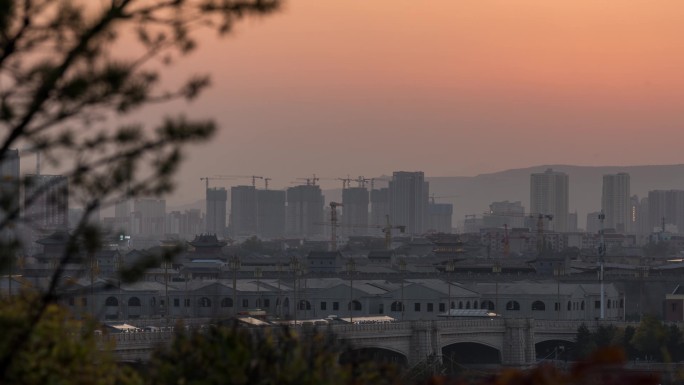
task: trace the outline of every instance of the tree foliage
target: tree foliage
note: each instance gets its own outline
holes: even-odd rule
[[[257,330],[244,328],[220,326],[210,328],[207,332],[179,333],[170,348],[159,350],[154,354],[150,367],[150,383],[162,385],[179,384],[271,384],[326,385],[362,383],[384,384],[398,379],[396,372],[383,366],[356,363],[351,366],[338,365],[338,359],[343,350],[343,345],[332,334],[316,330],[296,330],[285,328]]]
[[[198,29],[210,29],[221,35],[228,33],[236,20],[249,16],[265,15],[278,9],[281,0],[0,0],[0,161],[8,160],[11,149],[21,149],[21,155],[40,153],[51,169],[69,178],[69,201],[84,208],[83,215],[70,234],[67,246],[42,294],[27,308],[24,320],[6,334],[4,342],[13,349],[0,350],[0,383],[5,383],[19,363],[19,358],[34,352],[32,342],[57,299],[63,267],[82,252],[93,253],[101,248],[102,230],[89,224],[89,216],[99,208],[108,207],[118,200],[167,194],[174,186],[173,176],[183,158],[183,150],[188,144],[206,141],[216,129],[210,119],[193,120],[180,116],[167,117],[152,128],[142,126],[133,114],[150,105],[179,100],[194,100],[210,83],[208,75],[191,73],[179,86],[162,78],[167,67],[196,48]],[[0,195],[0,269],[11,267],[14,259],[22,253],[21,238],[7,233],[35,227],[35,218],[21,214],[17,189],[9,189],[3,184]],[[51,187],[49,183],[37,186],[24,197],[24,207],[30,207]],[[30,179],[13,181],[17,185],[30,183]]]
[[[9,367],[2,377],[2,384],[24,384],[28,385],[59,384],[107,385],[139,383],[139,377],[133,371],[118,367],[114,356],[102,346],[102,342],[95,333],[95,322],[87,321],[77,321],[71,318],[69,312],[55,304],[48,306],[23,349],[16,351],[11,336],[20,332],[32,314],[31,308],[41,299],[33,294],[25,294],[0,301],[0,353],[16,355],[15,364]]]

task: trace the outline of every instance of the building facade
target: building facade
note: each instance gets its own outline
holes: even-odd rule
[[[617,174],[603,175],[602,198],[602,210],[605,215],[604,226],[608,229],[614,229],[618,232],[632,232],[630,214],[632,203],[630,189],[630,175],[627,173],[619,173]]]
[[[421,234],[425,232],[428,221],[428,207],[429,185],[425,180],[423,172],[413,172],[399,171],[393,173],[393,177],[389,184],[390,220],[393,225],[406,226],[406,233],[411,234]]]
[[[273,190],[257,190],[257,233],[259,237],[266,239],[278,238],[285,236],[286,206],[286,192]]]
[[[369,216],[369,191],[364,187],[343,188],[342,197],[342,233],[346,236],[359,236],[368,234]]]
[[[220,237],[224,237],[226,233],[227,195],[226,189],[222,188],[207,188],[206,193],[206,213],[205,217],[206,223],[205,229],[207,234],[214,234]]]
[[[231,192],[230,230],[233,237],[247,237],[256,235],[257,231],[257,201],[256,188],[253,186],[233,186]]]
[[[530,213],[534,215],[540,214],[553,216],[553,220],[549,222],[550,230],[560,232],[566,232],[567,230],[569,207],[569,178],[566,173],[555,171],[548,169],[544,172],[531,174],[530,185]]]
[[[289,236],[301,238],[308,238],[323,237],[324,208],[324,198],[321,190],[318,185],[308,184],[288,188],[287,193],[286,224],[286,232]]]

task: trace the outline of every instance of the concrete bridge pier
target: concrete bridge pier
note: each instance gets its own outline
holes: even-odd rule
[[[505,330],[502,353],[502,365],[512,367],[522,367],[530,365],[535,362],[535,321],[532,319],[505,319]]]
[[[430,363],[441,362],[441,344],[439,331],[434,321],[411,321],[411,333],[410,352],[408,357],[408,362],[409,366],[413,366],[428,359]]]

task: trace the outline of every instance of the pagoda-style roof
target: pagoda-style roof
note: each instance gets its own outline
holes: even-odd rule
[[[62,230],[58,230],[46,237],[36,240],[36,243],[46,246],[59,245],[67,245],[70,236],[67,231]]]
[[[187,243],[192,246],[197,250],[220,249],[228,244],[224,241],[219,241],[215,234],[203,234],[199,235],[196,235],[194,240]]]

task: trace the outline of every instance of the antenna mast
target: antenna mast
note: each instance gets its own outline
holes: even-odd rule
[[[605,299],[604,280],[604,261],[606,249],[604,238],[604,223],[605,215],[602,210],[599,215],[600,225],[600,229],[599,233],[600,237],[599,248],[599,270],[600,292],[600,318],[602,321],[605,317],[605,308],[604,303]]]

